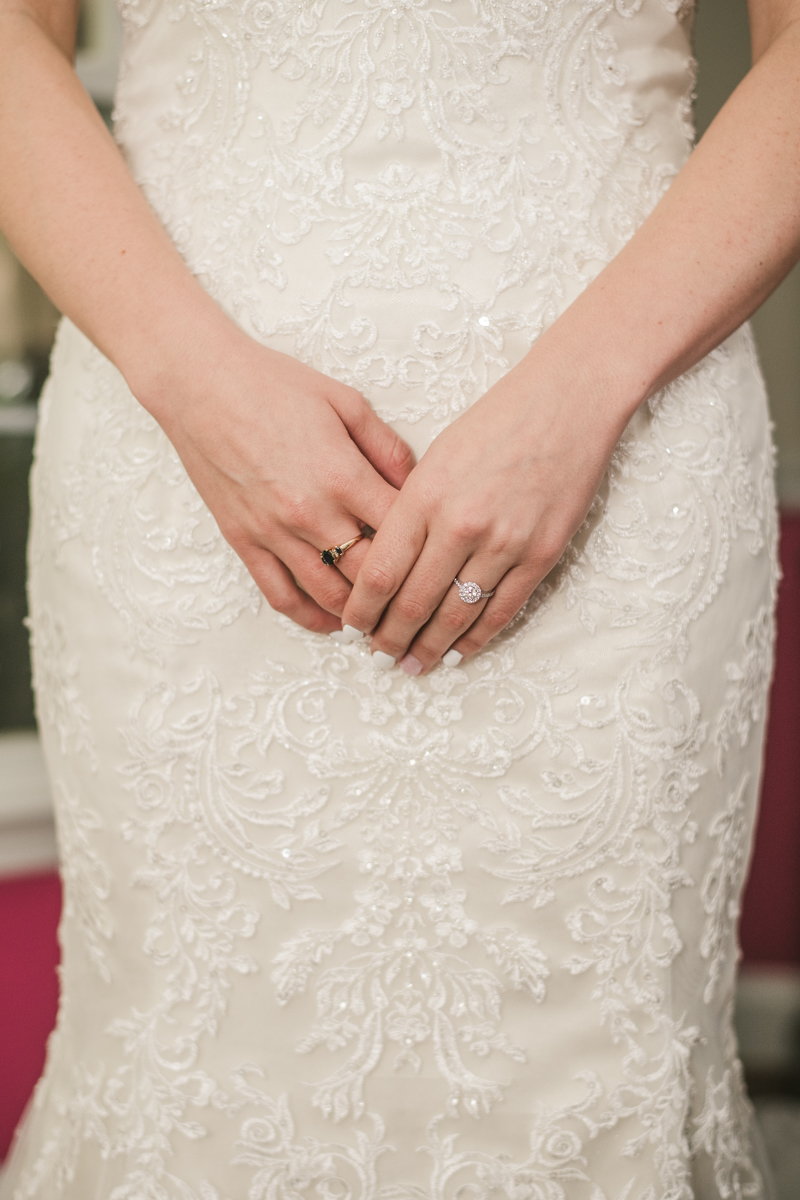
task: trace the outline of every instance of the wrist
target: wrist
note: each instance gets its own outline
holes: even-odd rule
[[[232,376],[237,374],[237,364],[243,365],[253,346],[252,340],[204,293],[205,303],[183,309],[180,322],[173,320],[157,330],[149,342],[146,353],[137,352],[135,361],[117,363],[134,395],[146,410],[166,429],[179,418],[184,405],[197,405],[210,396],[223,394]]]
[[[587,327],[569,308],[537,341],[519,365],[519,369],[530,379],[530,394],[538,399],[545,391],[557,399],[559,409],[572,409],[572,418],[608,443],[610,449],[616,444],[630,419],[649,394],[646,377],[627,354],[618,351],[617,344],[598,327]]]

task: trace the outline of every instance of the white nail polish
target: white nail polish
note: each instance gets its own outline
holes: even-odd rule
[[[372,660],[378,670],[383,671],[387,670],[395,665],[396,659],[392,656],[381,651],[377,650],[372,653]]]
[[[344,630],[334,630],[329,635],[330,638],[339,644],[350,644],[351,640],[345,632]]]
[[[350,625],[344,625],[342,632],[346,637],[346,641],[353,643],[360,641],[364,638],[365,634],[356,628]]]
[[[442,656],[442,662],[449,667],[457,667],[462,660],[463,655],[455,649],[451,648]]]

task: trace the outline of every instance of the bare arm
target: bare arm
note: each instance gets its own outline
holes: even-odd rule
[[[690,367],[744,322],[777,286],[800,257],[800,4],[795,0],[750,0],[754,66],[717,116],[661,202],[633,238],[553,328],[553,343],[560,337],[589,336],[596,365],[606,372],[619,355],[609,353],[609,343],[625,344],[624,366],[634,368],[623,383],[622,400],[625,421],[645,398]]]
[[[342,573],[322,566],[317,550],[358,533],[364,523],[377,527],[412,465],[409,449],[373,412],[360,394],[277,352],[261,347],[234,325],[189,272],[133,180],[117,148],[72,68],[77,12],[77,0],[0,0],[0,223],[16,253],[56,303],[120,370],[137,398],[161,423],[215,517],[274,608],[321,633],[336,630],[350,588]],[[341,567],[353,577],[369,545],[364,541],[348,553]]]
[[[413,472],[373,543],[342,618],[360,630],[374,630],[373,649],[403,662],[410,675],[429,668],[452,645],[461,655],[475,652],[508,623],[557,560],[585,516],[614,447],[633,412],[649,396],[698,361],[750,316],[800,257],[800,0],[750,0],[755,66],[718,115],[670,189],[631,240],[513,370],[437,438]],[[487,604],[463,605],[452,587],[453,576],[461,573],[498,593]]]
[[[78,5],[75,0],[42,0],[34,5],[21,0],[0,0],[0,221],[15,252],[53,300],[121,370],[137,396],[155,409],[182,355],[194,357],[211,345],[210,356],[234,352],[242,337],[189,272],[130,175],[115,144],[72,68]],[[151,346],[152,353],[141,354],[142,346]]]

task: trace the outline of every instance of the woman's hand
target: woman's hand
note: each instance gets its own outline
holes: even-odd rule
[[[628,416],[588,388],[557,386],[545,373],[536,374],[531,354],[437,437],[409,477],[366,554],[343,614],[343,621],[363,632],[374,630],[372,652],[379,652],[378,665],[389,667],[395,659],[410,676],[428,669],[451,648],[451,663],[475,652],[507,625],[557,561],[585,516]],[[456,576],[495,593],[491,599],[465,604],[453,582]]]
[[[233,356],[224,356],[224,371],[204,371],[202,387],[186,385],[184,371],[179,387],[189,395],[170,393],[163,403],[148,404],[176,448],[189,475],[228,541],[240,556],[272,607],[313,632],[328,633],[341,628],[339,620],[354,578],[371,542],[367,539],[354,545],[340,560],[339,569],[322,564],[319,551],[357,536],[365,524],[375,528],[382,522],[413,465],[412,451],[374,412],[360,393],[277,351],[266,349],[242,336]]]
[[[60,308],[118,368],[136,397],[165,429],[199,492],[272,606],[315,632],[335,632],[355,572],[369,545],[362,541],[347,552],[338,569],[323,565],[318,552],[381,522],[413,463],[409,448],[375,415],[361,395],[282,354],[261,347],[237,328],[191,274],[131,176],[130,171],[73,68],[79,0],[0,0],[0,220],[16,252]]]

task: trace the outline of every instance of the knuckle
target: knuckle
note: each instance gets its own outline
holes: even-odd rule
[[[404,472],[413,465],[414,457],[412,450],[402,439],[395,435],[389,457],[390,466],[394,469],[400,472]]]
[[[367,590],[380,596],[392,596],[396,587],[395,575],[380,563],[365,561],[361,569],[361,575]]]
[[[338,386],[338,393],[342,400],[355,409],[361,411],[371,411],[368,402],[360,391],[351,385],[339,381]]]
[[[549,531],[537,539],[536,554],[537,560],[548,569],[558,561],[563,553],[566,546],[566,540],[560,535]]]
[[[337,383],[335,392],[332,397],[337,407],[348,423],[353,424],[357,429],[361,429],[369,417],[370,407],[362,394],[355,387],[342,383]]]
[[[504,628],[511,621],[518,610],[517,607],[507,602],[501,602],[496,605],[490,605],[487,609],[485,615],[485,623],[488,629],[495,633]]]
[[[321,476],[321,482],[324,493],[340,501],[344,501],[344,507],[348,508],[347,499],[353,492],[353,481],[352,472],[334,464],[330,464]]]
[[[291,617],[296,609],[296,603],[293,603],[293,598],[287,593],[271,588],[265,594],[271,608],[280,614]]]
[[[511,527],[499,530],[495,530],[491,539],[490,548],[493,553],[504,557],[509,557],[516,560],[523,556],[527,543],[527,537],[518,529]]]
[[[284,522],[288,527],[295,529],[303,529],[310,528],[310,505],[308,496],[302,492],[294,489],[282,488],[277,496],[280,513]]]
[[[299,594],[284,580],[280,576],[276,577],[271,574],[261,580],[260,587],[270,606],[273,610],[283,615],[293,618],[302,603]]]
[[[488,515],[484,512],[475,509],[463,512],[453,521],[452,532],[457,540],[470,543],[485,540],[488,532]]]
[[[229,527],[220,525],[220,531],[224,538],[235,552],[246,564],[252,570],[253,546],[253,540],[247,536],[240,527]]]
[[[467,633],[458,641],[458,649],[462,656],[467,657],[474,654],[478,651],[485,645],[486,639],[474,634]]]
[[[444,607],[441,613],[441,621],[446,631],[451,634],[458,634],[464,627],[468,620],[468,614],[453,607]]]
[[[321,589],[316,587],[314,599],[325,610],[340,612],[346,601],[346,594],[343,588],[334,588],[329,586]]]
[[[413,596],[405,596],[401,594],[395,602],[395,610],[398,617],[402,620],[411,624],[419,625],[426,621],[430,613],[429,607]]]
[[[310,574],[308,579],[300,579],[299,581],[304,590],[311,594],[318,604],[325,606],[330,603],[338,604],[343,603],[349,593],[350,587],[344,577],[338,571],[325,567]]]

